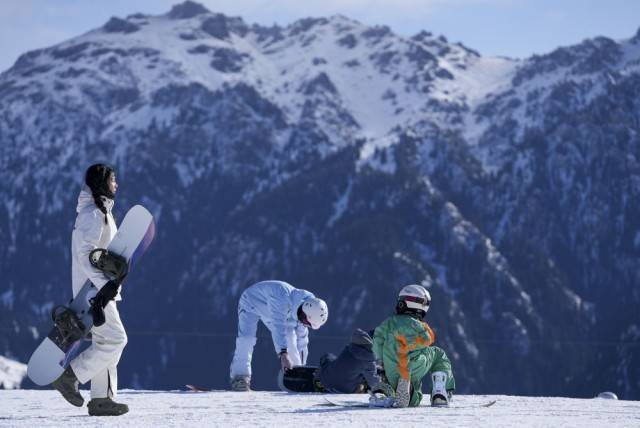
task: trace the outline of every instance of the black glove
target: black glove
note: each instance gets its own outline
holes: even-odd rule
[[[89,310],[89,312],[91,315],[93,319],[93,326],[98,327],[104,324],[106,320],[106,318],[104,312],[104,308],[98,305],[92,304],[92,305]]]
[[[119,284],[111,279],[102,287],[91,301],[91,307],[89,311],[91,313],[93,320],[93,325],[98,327],[104,324],[106,320],[104,313],[104,309],[110,300],[113,300],[116,296],[118,292]]]
[[[114,299],[117,295],[120,284],[114,281],[115,280],[110,280],[99,290],[94,299],[100,299],[105,303],[101,306],[104,308],[109,301]]]

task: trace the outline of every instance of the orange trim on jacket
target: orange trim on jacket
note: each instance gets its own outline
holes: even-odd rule
[[[403,335],[399,334],[395,336],[400,345],[398,353],[398,369],[400,374],[403,379],[409,380],[410,376],[409,369],[409,359],[408,354],[419,347],[424,348],[431,346],[435,340],[435,335],[427,323],[421,322],[426,334],[427,338],[426,340],[423,336],[417,336],[414,344],[409,344],[407,338]]]

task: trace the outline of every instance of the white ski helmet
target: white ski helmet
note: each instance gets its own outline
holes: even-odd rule
[[[302,312],[303,312],[307,322],[310,327],[315,330],[319,329],[328,319],[328,307],[325,301],[319,298],[314,297],[306,300],[302,303],[301,308]]]
[[[428,311],[431,299],[429,292],[422,286],[414,284],[403,287],[398,296],[398,301],[403,301],[408,309],[413,309],[420,310],[426,313]]]

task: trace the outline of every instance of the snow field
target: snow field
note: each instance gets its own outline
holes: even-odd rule
[[[129,404],[130,412],[122,417],[89,417],[86,408],[76,408],[66,403],[58,393],[52,390],[0,390],[0,427],[39,426],[77,427],[98,426],[164,427],[169,426],[200,426],[267,427],[282,426],[305,427],[332,426],[390,426],[438,428],[497,427],[513,428],[544,427],[580,428],[595,427],[640,427],[640,401],[543,397],[456,395],[451,408],[432,408],[428,406],[406,409],[350,408],[327,406],[322,394],[288,394],[280,392],[260,392],[238,393],[223,391],[200,393],[177,391],[150,391],[126,390],[119,392],[118,401]],[[496,404],[488,408],[455,407],[486,403],[497,399]],[[354,395],[332,395],[337,399],[353,399]],[[86,400],[89,393],[83,390]]]

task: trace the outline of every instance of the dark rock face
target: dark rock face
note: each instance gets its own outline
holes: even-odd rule
[[[639,28],[635,35],[631,40],[631,42],[634,44],[638,44],[636,43],[640,42],[640,28]]]
[[[357,44],[357,40],[355,36],[352,34],[347,34],[338,40],[338,44],[345,47],[350,49],[354,48]]]
[[[224,15],[219,15],[219,14],[207,19],[203,22],[201,27],[204,32],[216,38],[221,39],[225,39],[229,37],[229,31],[226,19]]]
[[[214,69],[223,73],[233,73],[241,71],[245,63],[251,60],[249,55],[235,51],[236,50],[225,48],[216,48],[206,45],[199,45],[187,51],[192,54],[208,54],[212,59],[209,65]]]
[[[369,40],[372,43],[378,43],[387,37],[393,34],[390,28],[386,26],[377,26],[368,29],[362,33],[364,38]]]
[[[289,36],[291,37],[298,36],[302,34],[310,31],[313,27],[317,26],[326,25],[329,21],[325,18],[306,18],[297,21],[290,26]]]
[[[103,27],[104,31],[108,33],[123,33],[127,34],[132,33],[137,31],[141,28],[132,22],[114,17],[112,17]]]
[[[210,64],[212,68],[224,73],[231,73],[241,71],[244,61],[249,59],[248,55],[237,52],[231,49],[217,49],[213,51],[212,60]]]
[[[304,92],[307,96],[317,92],[327,92],[333,94],[337,94],[337,89],[326,74],[327,73],[321,72],[314,78],[307,83],[304,88]]]
[[[513,79],[513,84],[517,86],[524,81],[531,79],[537,75],[554,72],[562,68],[569,68],[571,73],[577,75],[582,75],[599,72],[616,64],[621,58],[623,54],[618,44],[611,40],[603,37],[600,37],[592,40],[587,40],[575,47],[560,48],[547,55],[540,56],[536,55],[529,60],[527,66],[521,68]]]
[[[173,19],[189,19],[199,15],[210,13],[208,9],[199,3],[192,1],[188,0],[184,2],[173,6],[171,10],[168,14],[169,17]]]
[[[460,392],[587,396],[611,388],[628,400],[640,397],[638,338],[640,202],[640,76],[632,60],[626,65],[623,46],[602,37],[521,62],[512,72],[513,79],[472,107],[464,98],[441,90],[455,87],[462,70],[471,70],[479,54],[425,32],[405,41],[384,27],[354,29],[323,18],[302,20],[286,28],[247,26],[239,19],[213,14],[194,2],[185,2],[168,13],[172,19],[195,19],[176,23],[175,42],[183,45],[181,64],[157,46],[114,45],[122,36],[100,33],[107,41],[81,39],[21,56],[12,69],[0,75],[0,166],[6,177],[0,181],[0,329],[0,353],[25,361],[50,324],[50,309],[68,298],[70,238],[82,173],[89,163],[103,160],[115,165],[120,186],[115,212],[120,220],[129,206],[140,202],[151,210],[159,225],[156,240],[126,284],[120,308],[130,339],[119,368],[122,386],[171,389],[192,381],[226,389],[236,330],[236,301],[245,287],[262,279],[279,278],[324,297],[332,310],[328,325],[311,334],[311,363],[325,352],[339,352],[356,327],[372,329],[393,311],[397,290],[409,283],[423,283],[434,299],[426,318],[453,362]],[[254,387],[274,389],[277,364],[267,332],[260,330],[254,358]],[[373,138],[365,114],[382,103],[395,112],[414,108],[419,99],[423,108]],[[331,29],[337,59],[329,52],[296,57]],[[398,86],[377,88],[371,83],[360,94],[341,81],[353,73],[364,82],[400,82]],[[134,18],[149,21],[137,31],[152,31],[155,17],[142,16],[106,23],[120,34]],[[479,128],[476,141],[464,136],[468,123]],[[287,48],[303,70],[288,69]],[[267,57],[277,72],[263,70]],[[189,60],[201,68],[192,77]],[[377,89],[378,95],[358,100]]]
[[[50,54],[56,59],[64,59],[72,62],[76,61],[82,57],[85,50],[91,46],[91,43],[87,42],[63,48],[54,49]]]
[[[261,42],[270,41],[271,43],[279,41],[284,39],[283,30],[280,26],[265,27],[261,26],[255,24],[251,26],[251,32],[257,35],[257,41]]]

